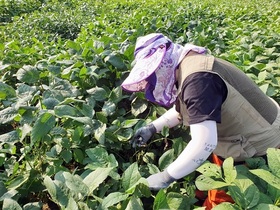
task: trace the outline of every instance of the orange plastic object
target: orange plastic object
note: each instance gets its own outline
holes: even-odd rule
[[[209,190],[208,192],[208,196],[204,202],[203,205],[205,208],[206,206],[205,210],[210,210],[219,204],[223,202],[227,202],[234,203],[234,201],[231,197],[230,195],[226,194],[227,193],[223,190],[219,190],[213,189],[215,190]],[[222,166],[223,162],[217,155],[213,154],[212,155],[212,159],[213,163],[218,164],[216,165]]]
[[[209,190],[208,192],[208,196],[206,200],[204,201],[203,206],[206,207],[205,210],[210,210],[219,204],[223,202],[227,202],[234,203],[233,199],[228,194],[227,195],[225,191],[221,190]]]

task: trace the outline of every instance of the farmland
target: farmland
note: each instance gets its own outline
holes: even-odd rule
[[[166,110],[146,101],[142,93],[131,94],[121,90],[120,85],[131,69],[134,48],[137,37],[154,32],[161,32],[180,44],[190,43],[207,47],[209,53],[232,62],[248,75],[266,94],[280,103],[280,0],[215,0],[190,1],[180,0],[169,1],[119,0],[112,1],[68,0],[0,0],[0,201],[0,209],[123,209],[127,210],[156,209],[203,209],[195,196],[195,190],[226,189],[231,195],[236,204],[221,204],[214,209],[276,209],[280,207],[280,150],[268,149],[268,164],[261,158],[247,159],[247,167],[242,165],[234,167],[231,158],[227,159],[221,168],[207,162],[194,173],[158,192],[150,191],[144,178],[151,174],[162,170],[174,160],[187,144],[190,139],[188,128],[179,127],[164,130],[159,134],[154,135],[147,147],[139,149],[132,149],[129,141],[137,129],[162,115]]]

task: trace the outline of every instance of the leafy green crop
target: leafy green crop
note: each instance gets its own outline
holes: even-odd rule
[[[126,93],[119,86],[128,74],[133,60],[134,47],[137,37],[152,32],[162,32],[178,43],[183,44],[188,42],[207,47],[210,53],[234,63],[256,82],[265,93],[280,102],[279,84],[280,80],[280,28],[280,5],[278,0],[244,1],[205,0],[201,1],[143,1],[124,0],[108,1],[71,0],[63,1],[55,0],[27,1],[1,0],[0,5],[0,187],[0,206],[4,209],[137,209],[200,209],[200,204],[195,195],[196,190],[225,189],[233,198],[236,204],[222,203],[214,209],[276,209],[280,207],[279,170],[279,150],[268,149],[268,163],[259,158],[247,159],[247,166],[233,166],[232,158],[227,159],[222,168],[207,162],[195,172],[176,182],[166,189],[156,192],[150,191],[144,178],[165,168],[180,154],[190,139],[188,128],[180,127],[165,130],[155,135],[146,148],[132,149],[129,142],[136,129],[152,121],[167,110],[145,101],[143,93]]]

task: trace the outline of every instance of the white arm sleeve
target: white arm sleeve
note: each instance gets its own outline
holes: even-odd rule
[[[216,122],[208,120],[196,124],[190,125],[190,130],[192,139],[183,151],[174,162],[170,164],[167,168],[167,172],[175,179],[179,179],[191,173],[205,161],[217,146],[217,129]]]
[[[180,114],[176,111],[175,106],[171,108],[161,116],[157,119],[152,122],[152,123],[155,127],[158,133],[159,132],[163,129],[164,126],[169,126],[167,127],[171,128],[177,125],[182,122],[179,119]]]

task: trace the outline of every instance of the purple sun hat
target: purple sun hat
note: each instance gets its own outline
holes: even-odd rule
[[[152,102],[168,107],[174,104],[177,96],[177,89],[175,84],[176,80],[176,70],[179,64],[188,52],[193,51],[200,53],[206,53],[206,48],[197,46],[191,44],[187,44],[184,46],[174,43],[164,35],[159,33],[153,33],[137,39],[134,53],[135,59],[133,63],[135,63],[129,75],[122,84],[122,88],[128,91],[135,92],[144,90],[146,99]]]
[[[146,80],[160,65],[164,56],[166,52],[166,48],[165,43],[169,42],[162,34],[158,33],[153,33],[146,36],[140,37],[137,39],[134,53],[135,59],[132,63],[135,63],[128,77],[124,81],[121,86],[126,90],[134,92],[135,91],[140,91],[144,89],[147,83]]]

